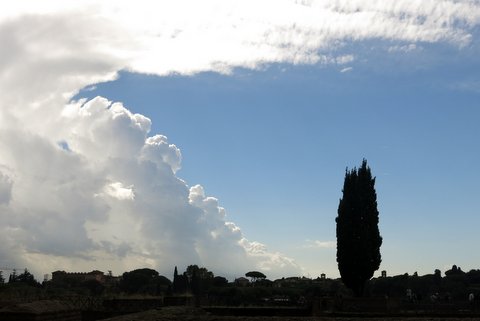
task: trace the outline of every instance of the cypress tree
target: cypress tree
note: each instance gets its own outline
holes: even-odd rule
[[[178,277],[178,273],[177,266],[175,266],[174,270],[173,287],[173,292],[176,293],[180,290],[178,288],[179,286],[178,281],[179,283]]]
[[[360,168],[346,171],[343,189],[343,197],[340,199],[336,221],[337,249],[337,261],[339,270],[343,283],[353,291],[356,296],[362,296],[364,291],[365,284],[373,275],[374,271],[378,270],[381,260],[380,247],[382,243],[382,238],[378,229],[379,213],[377,209],[377,200],[375,188],[375,178],[372,178],[371,171],[367,165],[367,161],[364,159]]]

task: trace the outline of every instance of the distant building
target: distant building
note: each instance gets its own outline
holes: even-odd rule
[[[86,281],[95,280],[102,284],[106,282],[106,277],[103,271],[94,270],[90,272],[74,272],[56,271],[52,272],[52,283],[81,283]]]

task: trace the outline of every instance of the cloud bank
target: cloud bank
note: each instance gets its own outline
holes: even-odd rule
[[[265,247],[261,250],[246,239],[236,225],[226,220],[225,211],[214,197],[207,197],[201,185],[190,187],[174,174],[180,167],[181,154],[178,148],[169,142],[165,136],[157,135],[148,137],[151,120],[141,115],[133,114],[119,103],[112,103],[104,98],[98,97],[89,101],[83,100],[66,105],[56,121],[56,134],[62,138],[62,145],[36,133],[11,129],[2,131],[1,145],[4,152],[1,157],[3,167],[0,183],[2,213],[6,221],[2,229],[2,244],[15,244],[14,248],[2,249],[1,258],[9,258],[14,264],[49,271],[56,268],[79,269],[103,268],[120,272],[147,265],[168,272],[175,265],[202,264],[231,276],[243,274],[247,270],[261,267],[265,271],[279,268],[287,273],[299,273],[299,268],[293,261],[268,252]]]
[[[270,63],[310,64],[319,63],[339,65],[342,72],[353,71],[349,65],[360,59],[357,52],[349,52],[350,44],[374,39],[386,42],[385,54],[412,52],[422,47],[418,43],[444,43],[459,50],[475,45],[473,34],[480,21],[480,8],[478,1],[310,1],[222,1],[131,2],[113,1],[94,2],[39,1],[19,1],[5,6],[0,14],[0,148],[0,208],[2,219],[0,230],[0,261],[4,265],[29,268],[39,275],[57,269],[76,270],[101,269],[119,272],[147,265],[168,274],[174,265],[200,264],[231,277],[253,269],[260,269],[270,276],[297,275],[303,271],[292,259],[269,251],[265,245],[247,240],[241,229],[228,219],[218,200],[208,196],[201,185],[190,186],[176,175],[181,166],[181,152],[168,138],[158,133],[150,133],[151,120],[144,116],[133,113],[119,102],[113,103],[100,96],[92,100],[70,101],[81,88],[115,78],[120,69],[162,75],[173,73],[192,74],[202,71],[231,72],[235,67],[258,68]],[[317,247],[331,247],[330,243],[316,242]]]

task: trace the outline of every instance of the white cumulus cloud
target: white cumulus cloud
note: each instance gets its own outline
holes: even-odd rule
[[[132,186],[126,187],[125,188],[121,182],[116,182],[106,185],[104,188],[105,193],[119,200],[134,200],[135,196]]]

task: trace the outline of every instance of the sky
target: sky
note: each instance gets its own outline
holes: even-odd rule
[[[480,243],[478,205],[480,114],[480,1],[394,1],[214,1],[163,2],[93,1],[59,2],[16,1],[0,13],[0,216],[0,267],[28,268],[39,278],[55,270],[86,271],[96,269],[118,273],[148,266],[171,278],[174,265],[182,269],[196,263],[232,280],[254,269],[264,272],[270,280],[284,276],[337,277],[335,220],[346,168],[358,167],[365,157],[375,177],[382,239],[382,269],[389,274],[433,273],[436,268],[445,271],[455,264],[465,270],[480,268],[475,246]]]

